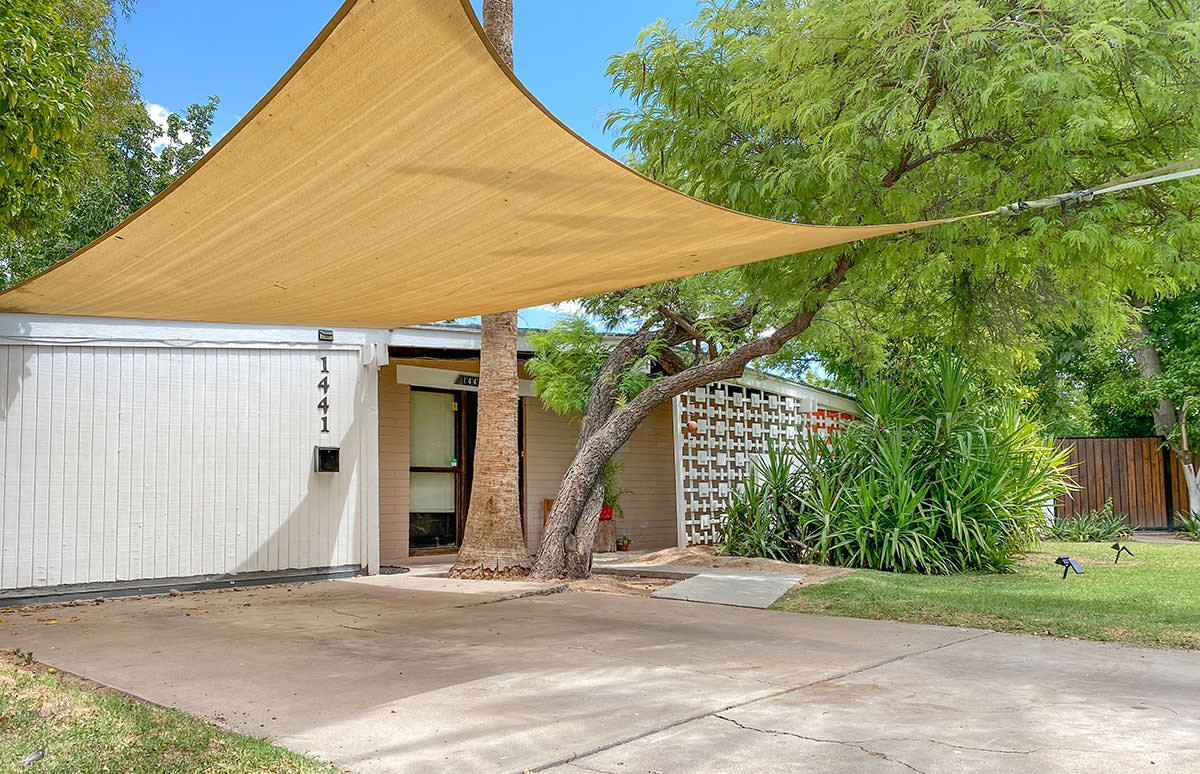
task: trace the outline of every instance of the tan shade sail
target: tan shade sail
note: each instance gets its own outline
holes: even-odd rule
[[[557,122],[497,60],[466,0],[349,0],[272,92],[191,171],[126,222],[48,271],[0,295],[0,312],[13,312],[276,324],[319,324],[383,328],[538,305],[902,231],[924,224],[835,227],[789,224],[756,218],[700,202],[648,180],[599,152]]]

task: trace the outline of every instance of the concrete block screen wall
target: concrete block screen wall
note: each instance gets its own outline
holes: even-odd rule
[[[712,544],[719,538],[718,528],[725,502],[731,491],[752,469],[754,458],[766,451],[769,444],[784,445],[799,441],[811,433],[822,435],[833,432],[854,418],[857,405],[847,398],[782,380],[757,379],[758,387],[742,384],[720,383],[697,388],[679,397],[676,404],[679,446],[681,450],[678,493],[682,530],[680,542],[685,545]],[[682,428],[690,421],[696,421],[696,431],[687,431]]]

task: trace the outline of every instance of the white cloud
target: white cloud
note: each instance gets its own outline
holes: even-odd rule
[[[167,134],[168,118],[173,112],[161,105],[153,103],[145,103],[145,108],[148,114],[160,130],[152,146],[154,151],[159,152],[171,142]],[[179,136],[182,142],[186,143],[192,140],[190,133],[183,131]]]
[[[552,304],[543,305],[535,308],[542,309],[546,311],[561,314],[577,314],[581,313],[583,309],[582,302],[578,300],[571,300]]]

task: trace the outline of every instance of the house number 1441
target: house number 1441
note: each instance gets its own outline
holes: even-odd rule
[[[328,414],[330,405],[328,395],[330,388],[328,362],[328,356],[320,356],[321,368],[321,377],[317,385],[322,394],[321,399],[317,405],[320,415],[322,433],[329,433],[328,422]]]

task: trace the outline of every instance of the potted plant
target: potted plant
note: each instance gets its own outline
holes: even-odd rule
[[[631,543],[631,538],[627,535],[622,535],[616,539],[616,547],[618,551],[628,551]]]
[[[603,470],[601,483],[602,489],[601,511],[592,550],[598,553],[622,550],[616,537],[614,517],[623,517],[623,512],[620,504],[621,496],[629,491],[620,488],[618,481],[621,463],[615,460],[610,460]],[[626,547],[629,540],[626,535]]]
[[[602,474],[603,497],[600,518],[602,520],[612,520],[615,514],[623,517],[623,512],[620,505],[621,496],[629,491],[621,489],[617,481],[623,463],[614,459],[607,463]]]

